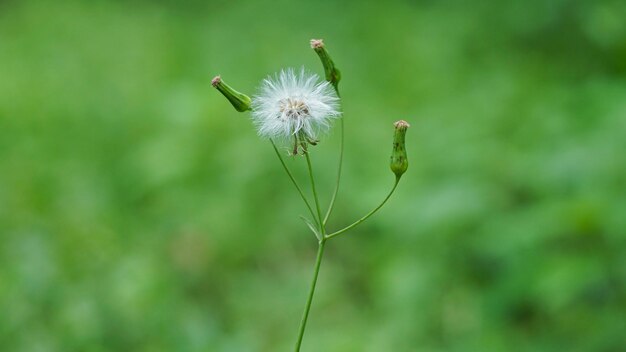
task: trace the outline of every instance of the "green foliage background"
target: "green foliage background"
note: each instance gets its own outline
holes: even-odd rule
[[[346,126],[346,164],[340,198],[329,228],[338,229],[365,213],[383,197],[394,180],[388,166],[394,120],[407,119],[412,125],[407,137],[410,166],[394,198],[381,212],[354,231],[329,243],[303,347],[304,351],[626,351],[626,308],[626,4],[622,1],[329,1],[30,1],[0,0],[0,351],[289,351],[293,344],[310,278],[316,247],[314,237],[297,217],[306,212],[267,143],[257,138],[247,115],[236,113],[208,82],[217,73],[239,90],[252,94],[262,78],[284,67],[304,67],[322,74],[322,69],[307,40],[323,37],[344,77],[341,86]],[[328,202],[336,166],[338,135],[336,128],[312,154],[324,203]],[[297,157],[288,163],[304,181],[304,161]]]

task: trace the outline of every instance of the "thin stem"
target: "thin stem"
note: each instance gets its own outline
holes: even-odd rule
[[[335,187],[330,202],[329,207],[323,220],[323,224],[326,224],[334,207],[335,202],[339,189],[342,170],[343,157],[344,151],[344,120],[341,116],[340,123],[340,147],[339,162],[336,181]]]
[[[315,185],[311,161],[308,151],[304,151],[307,162],[312,191],[314,198],[318,216],[318,223],[321,234],[316,261],[314,269],[314,273],[308,297],[306,303],[299,330],[298,337],[295,348],[295,352],[299,352],[304,334],[314,294],[324,250],[326,238],[325,237],[325,228],[322,220],[319,202]]]
[[[304,202],[311,214],[318,227],[320,223],[316,215],[307,199],[302,190],[297,183],[294,177],[288,168],[284,160],[274,142],[271,138],[270,141],[284,169],[288,175]]]
[[[326,236],[325,239],[329,239],[337,236],[353,228],[361,223],[378,211],[387,201],[391,196],[394,192],[399,182],[400,178],[397,176],[395,182],[390,192],[378,206],[367,214],[355,222],[348,226],[340,230]]]
[[[313,298],[314,294],[319,273],[320,267],[322,261],[325,244],[325,240],[323,237],[319,244],[313,277],[310,289],[299,329],[298,337],[295,348],[295,352],[299,352],[304,334],[307,321]]]
[[[345,117],[341,116],[340,121],[340,150],[337,175],[335,187],[330,201],[329,206],[322,223],[325,226],[332,212],[339,189],[342,170],[343,159],[344,149],[344,118]],[[340,97],[337,85],[336,83],[332,86],[334,87],[338,97]]]
[[[316,190],[315,184],[312,167],[309,154],[308,151],[304,151],[307,163],[310,180],[311,182],[312,192],[314,196],[315,203],[319,222],[318,223],[320,227],[321,234],[324,236],[325,234],[325,228],[322,219],[319,200],[318,197]]]

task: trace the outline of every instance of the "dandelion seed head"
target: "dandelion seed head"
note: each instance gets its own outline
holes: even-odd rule
[[[252,117],[260,135],[265,138],[288,139],[298,135],[302,132],[308,138],[315,140],[319,134],[325,131],[330,127],[332,120],[340,116],[339,105],[339,99],[334,89],[328,82],[320,80],[319,76],[306,73],[303,69],[296,73],[292,68],[282,71],[274,77],[269,77],[263,80],[258,95],[253,98],[252,107]]]

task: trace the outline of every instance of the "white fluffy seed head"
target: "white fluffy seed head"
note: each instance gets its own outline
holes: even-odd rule
[[[304,68],[297,73],[292,69],[287,69],[272,77],[265,78],[262,83],[259,94],[253,98],[252,107],[252,117],[260,135],[265,138],[282,139],[291,139],[303,132],[308,139],[316,140],[319,133],[326,131],[330,126],[332,120],[340,116],[339,99],[331,84],[325,81],[321,81],[318,75],[306,73]]]

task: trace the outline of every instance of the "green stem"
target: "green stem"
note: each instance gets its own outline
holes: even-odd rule
[[[288,168],[284,160],[274,142],[271,138],[270,141],[284,169],[291,180],[310,212],[314,220],[319,227],[319,223],[320,225],[318,218],[312,208],[302,190],[297,183],[294,177]]]
[[[339,188],[342,170],[343,157],[344,147],[344,120],[341,116],[340,123],[340,147],[339,162],[336,181],[335,187],[330,202],[329,207],[323,220],[324,226],[327,222],[329,217],[332,212],[338,192]]]
[[[329,205],[329,207],[322,222],[325,226],[332,212],[338,192],[339,188],[342,170],[343,157],[344,151],[344,118],[345,117],[341,116],[340,121],[340,151],[339,158],[337,175],[335,187]],[[335,89],[337,96],[340,97],[340,96],[336,82],[333,86]]]
[[[314,269],[314,273],[308,297],[306,303],[299,330],[298,337],[294,351],[298,352],[300,349],[306,326],[314,294],[324,250],[325,244],[325,228],[322,220],[319,202],[315,185],[311,161],[308,151],[304,151],[307,162],[312,191],[314,198],[317,211],[319,229],[321,234],[316,261]]]
[[[309,154],[305,149],[304,153],[306,158],[308,168],[309,176],[311,181],[312,193],[313,193],[318,217],[321,234],[324,236],[325,234],[325,228],[322,219],[319,200],[318,197],[316,190],[315,184],[312,167]]]
[[[390,192],[378,206],[367,214],[355,222],[348,226],[340,230],[326,236],[325,235],[325,239],[329,239],[337,236],[355,227],[367,219],[375,213],[384,205],[394,192],[399,182],[400,178],[397,176],[395,182]]]
[[[299,329],[298,337],[295,348],[295,352],[299,352],[302,342],[307,322],[315,290],[323,255],[324,250],[325,246],[325,240],[323,237],[319,244],[313,277],[310,289]]]

